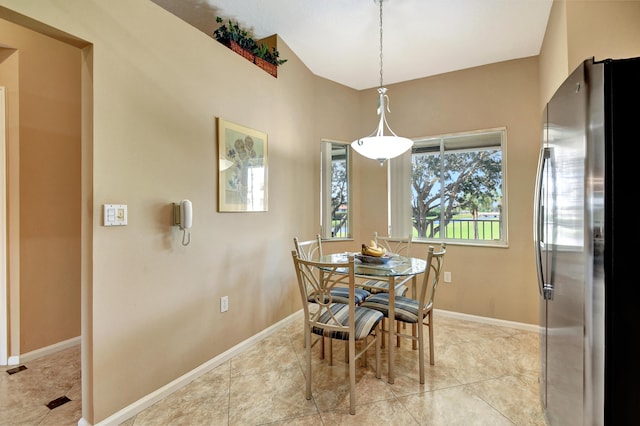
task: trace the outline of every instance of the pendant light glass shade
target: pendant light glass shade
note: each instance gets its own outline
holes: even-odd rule
[[[407,138],[398,136],[392,131],[386,121],[385,112],[385,104],[389,102],[386,93],[387,88],[381,87],[378,89],[379,97],[378,113],[381,117],[377,128],[371,135],[353,141],[351,145],[354,150],[365,157],[379,161],[382,166],[385,160],[399,156],[408,150],[413,146],[413,141]],[[391,135],[384,135],[385,126]]]
[[[377,112],[379,116],[379,123],[376,130],[368,136],[353,141],[351,145],[354,150],[365,157],[377,160],[382,166],[385,160],[399,156],[408,150],[413,146],[413,141],[407,138],[398,136],[393,132],[386,121],[385,110],[391,112],[388,106],[389,99],[386,93],[387,89],[383,85],[382,23],[382,6],[383,0],[373,0],[379,3],[380,9],[380,86],[377,91],[379,95]],[[391,135],[384,135],[386,128]]]

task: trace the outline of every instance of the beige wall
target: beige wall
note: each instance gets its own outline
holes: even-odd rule
[[[540,55],[541,61],[541,112],[545,104],[568,75],[583,61],[593,57],[596,61],[608,59],[620,59],[640,56],[640,1],[634,0],[613,1],[615,0],[597,1],[563,0],[554,2]]]
[[[286,60],[276,80],[201,32],[148,1],[67,0],[63,3],[0,0],[1,5],[93,44],[78,57],[82,85],[82,253],[83,417],[94,424],[300,309],[290,257],[293,235],[308,238],[318,232],[319,139],[350,141],[375,127],[375,90],[360,93],[312,75],[282,41],[277,45]],[[526,58],[389,86],[392,108],[389,118],[394,131],[410,137],[507,126],[507,168],[509,215],[509,249],[451,246],[445,268],[452,272],[453,283],[441,285],[435,307],[465,313],[536,324],[538,307],[531,233],[533,186],[540,132],[541,81],[560,82],[553,71],[539,69],[538,58]],[[266,132],[269,138],[269,211],[265,213],[217,213],[217,168],[214,118],[218,116]],[[357,156],[354,160],[355,233],[351,248],[386,226],[385,177],[377,163]],[[171,226],[171,203],[186,198],[193,202],[194,220],[191,245],[181,246],[181,232]],[[103,203],[128,204],[130,225],[118,228],[103,228],[101,209]],[[13,15],[10,20],[45,32],[51,29]],[[219,314],[219,298],[228,294],[230,312]],[[557,49],[549,63],[563,63],[563,48]],[[553,15],[561,28],[571,26]]]
[[[80,74],[79,61],[80,53],[77,48],[0,19],[0,38],[3,44],[11,46],[0,66],[4,71],[0,84],[7,86],[9,91],[8,115],[19,119],[19,123],[10,124],[11,131],[19,135],[19,144],[15,136],[10,136],[9,195],[11,208],[19,203],[18,217],[10,213],[9,224],[18,233],[10,235],[10,293],[19,299],[19,305],[12,304],[10,330],[21,330],[19,334],[11,333],[13,338],[8,352],[12,357],[80,336]]]
[[[439,285],[435,308],[462,313],[531,324],[538,324],[537,288],[531,229],[534,180],[540,134],[538,104],[539,89],[538,62],[536,57],[532,57],[459,71],[390,86],[389,91],[392,111],[388,119],[395,132],[411,138],[500,127],[507,127],[507,193],[509,228],[509,248],[492,248],[449,244],[445,268],[452,273],[452,283]],[[385,169],[374,162],[355,155],[359,184],[356,188],[362,200],[357,207],[355,242],[368,241],[374,231],[387,232]],[[376,89],[363,93],[364,103],[360,110],[361,122],[370,122],[364,127],[373,129],[375,122]],[[411,253],[424,257],[426,244],[415,244]]]
[[[81,274],[83,278],[83,416],[94,424],[300,309],[290,256],[293,234],[314,235],[318,226],[319,138],[353,138],[353,120],[344,112],[357,110],[358,93],[313,76],[283,43],[278,43],[282,58],[289,59],[276,80],[210,38],[148,1],[77,1],[58,3],[1,2],[18,12],[94,44],[77,59],[78,69],[92,68],[90,81],[82,81],[93,96],[92,106],[84,105],[83,112],[93,119],[91,132],[83,128],[83,179],[92,189],[83,189],[83,221],[88,222]],[[269,211],[265,213],[216,213],[217,163],[214,119],[218,116],[266,132],[269,138]],[[183,248],[179,229],[171,227],[171,203],[186,198],[193,202],[194,214],[191,245]],[[103,203],[127,203],[129,226],[118,228],[103,228],[101,210]],[[231,309],[223,315],[219,311],[219,298],[228,294]],[[14,15],[10,17],[24,25],[34,25]]]
[[[640,56],[640,1],[636,0],[615,1],[611,0],[603,1],[582,1],[568,0],[567,4],[567,31],[569,51],[568,56],[569,74],[584,60],[593,56],[596,60],[627,58]]]
[[[555,91],[570,73],[568,58],[566,7],[566,1],[554,1],[552,7],[539,57],[540,69],[540,86],[541,90],[540,103],[540,107],[541,115],[547,102],[552,96]]]

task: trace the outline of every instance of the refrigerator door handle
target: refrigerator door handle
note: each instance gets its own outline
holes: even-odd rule
[[[546,300],[552,299],[552,293],[553,289],[550,284],[545,284],[545,272],[542,257],[542,247],[545,243],[542,239],[544,236],[544,207],[542,203],[542,199],[543,183],[547,162],[550,158],[550,148],[544,146],[540,151],[538,162],[536,181],[536,186],[534,204],[534,227],[533,231],[535,247],[536,267],[537,271],[539,292],[542,297]]]

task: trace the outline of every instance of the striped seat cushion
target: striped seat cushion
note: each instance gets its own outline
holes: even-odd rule
[[[371,294],[376,294],[386,292],[383,288],[388,290],[389,286],[389,282],[381,280],[370,280],[358,285],[360,285],[370,290]],[[408,289],[408,287],[402,283],[395,285],[395,296],[406,296]]]
[[[348,303],[349,299],[349,289],[345,287],[334,287],[330,292],[332,296],[334,302],[339,303]],[[354,288],[354,300],[356,305],[359,305],[365,301],[371,294],[370,292],[364,289],[360,288]]]
[[[418,302],[417,300],[405,297],[395,297],[395,319],[398,320],[409,323],[418,323]],[[363,303],[361,306],[379,311],[387,318],[389,314],[389,293],[380,293],[372,296]],[[423,317],[419,320],[422,321]]]
[[[376,327],[383,318],[383,314],[378,311],[355,306],[355,340],[361,340],[367,337]],[[340,303],[333,303],[330,307],[331,312],[341,324],[348,325],[349,305]],[[349,335],[348,331],[325,331],[319,327],[312,327],[312,333],[325,336],[333,339],[344,340],[349,340]],[[317,322],[324,324],[334,325],[330,315],[326,310],[320,317]]]
[[[330,291],[332,298],[332,302],[337,303],[343,303],[348,304],[349,300],[349,289],[346,287],[335,287]],[[370,292],[362,288],[355,288],[354,293],[354,301],[356,305],[362,304],[371,294]],[[309,302],[316,303],[314,296],[309,296]],[[325,298],[325,304],[329,301]]]

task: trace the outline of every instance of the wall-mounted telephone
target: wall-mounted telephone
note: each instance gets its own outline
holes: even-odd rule
[[[179,225],[181,229],[187,229],[191,228],[192,224],[192,205],[191,201],[187,200],[183,200],[180,204],[180,223]]]
[[[173,203],[173,210],[174,215],[173,226],[179,226],[183,231],[183,239],[182,244],[185,246],[190,243],[190,229],[192,225],[192,204],[190,200],[182,200],[179,204]]]

